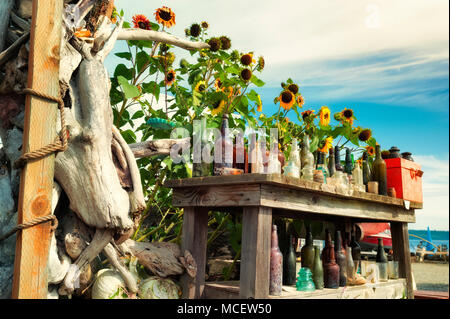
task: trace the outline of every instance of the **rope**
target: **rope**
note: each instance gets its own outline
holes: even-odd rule
[[[26,229],[37,225],[51,221],[52,221],[51,231],[55,230],[56,229],[58,225],[58,221],[55,215],[48,215],[46,216],[38,217],[28,222],[20,224],[15,227],[10,231],[3,235],[0,235],[0,242],[1,242],[20,230]]]
[[[16,168],[22,168],[28,161],[33,160],[39,159],[47,156],[59,151],[65,151],[68,146],[68,139],[66,126],[65,119],[64,107],[64,103],[62,99],[58,97],[58,98],[39,92],[29,88],[27,88],[22,91],[22,94],[29,94],[42,99],[53,102],[57,103],[60,111],[61,128],[61,132],[60,136],[56,138],[54,142],[43,147],[37,150],[31,152],[27,152],[21,156],[15,161],[14,166]]]

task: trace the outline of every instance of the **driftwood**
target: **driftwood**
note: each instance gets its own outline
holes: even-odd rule
[[[129,145],[133,153],[135,158],[149,157],[159,155],[170,155],[171,148],[175,146],[180,149],[190,144],[190,138],[185,138],[183,139],[167,139],[153,140],[137,143],[131,144]]]

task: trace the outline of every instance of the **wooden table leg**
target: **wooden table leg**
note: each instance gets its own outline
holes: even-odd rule
[[[409,238],[408,227],[407,223],[399,222],[391,222],[391,232],[393,252],[395,261],[398,261],[399,265],[399,276],[402,278],[406,278],[406,283],[407,287],[406,295],[409,300],[414,298],[412,282],[412,274],[410,253],[409,242]]]
[[[184,210],[182,236],[182,241],[181,245],[182,255],[186,249],[191,253],[197,265],[197,273],[195,278],[190,277],[187,273],[183,274],[181,278],[181,282],[183,294],[181,298],[188,299],[198,299],[203,297],[205,278],[206,257],[207,243],[207,232],[208,212],[208,208],[189,207],[185,207]]]
[[[267,298],[269,294],[270,260],[271,235],[272,215],[272,209],[264,207],[245,207],[243,211],[242,232],[242,248],[240,276],[240,298]]]

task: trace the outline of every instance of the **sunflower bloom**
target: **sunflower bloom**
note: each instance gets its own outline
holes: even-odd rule
[[[174,70],[169,70],[165,78],[165,83],[167,86],[171,86],[174,82],[176,78],[176,74]]]
[[[304,120],[308,117],[314,115],[315,111],[313,110],[307,110],[301,113],[301,115],[303,120]]]
[[[205,81],[199,81],[196,86],[194,90],[200,93],[201,93],[205,92],[206,88],[206,84]]]
[[[282,92],[279,98],[280,98],[280,104],[285,110],[289,110],[293,106],[295,102],[295,98],[294,94],[290,91],[288,90],[286,90]]]
[[[289,85],[287,89],[293,93],[294,95],[298,93],[299,89],[298,85],[293,83]]]
[[[214,85],[216,89],[216,91],[217,91],[221,90],[222,84],[221,80],[220,80],[218,77],[215,81]]]
[[[327,137],[325,140],[324,146],[323,147],[318,149],[318,151],[322,152],[323,153],[328,153],[330,148],[332,147],[333,138],[331,137]]]
[[[366,146],[366,149],[369,156],[374,156],[375,154],[375,148],[372,146]]]
[[[135,15],[132,17],[132,21],[135,29],[136,28],[147,30],[151,30],[151,27],[150,22],[145,15],[137,14],[139,15]]]
[[[372,135],[372,133],[370,129],[365,129],[360,132],[359,137],[358,135],[359,140],[364,142],[370,139]]]
[[[353,125],[354,114],[352,109],[349,109],[345,108],[344,110],[340,112],[341,117],[343,122],[346,122],[350,124],[351,125]]]
[[[251,64],[256,62],[257,61],[253,59],[253,55],[252,53],[248,53],[241,56],[241,63],[246,66],[252,65]]]
[[[257,111],[260,112],[262,112],[262,103],[260,95],[258,95],[257,107]]]
[[[302,108],[305,102],[305,101],[302,95],[300,93],[297,98],[297,103],[298,107]]]
[[[216,115],[220,114],[223,110],[225,106],[225,101],[223,100],[218,100],[213,107],[212,111],[211,109],[211,114],[215,116]]]
[[[320,110],[319,117],[320,115],[320,125],[323,126],[328,126],[330,122],[330,115],[331,113],[328,107],[324,106],[322,106]]]
[[[163,7],[156,10],[155,13],[155,18],[157,22],[161,24],[165,27],[169,28],[175,25],[175,13],[169,8],[165,6],[163,6]]]
[[[233,87],[229,86],[230,87],[225,87],[222,89],[222,93],[223,92],[228,96],[226,97],[231,98],[233,95]]]

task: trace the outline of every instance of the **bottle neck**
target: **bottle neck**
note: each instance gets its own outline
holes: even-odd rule
[[[224,116],[223,114],[221,128],[221,132],[224,137],[225,133],[227,128],[228,130],[228,115],[225,114]]]
[[[312,233],[310,227],[307,227],[305,241],[305,245],[313,245],[313,240]]]
[[[377,160],[381,160],[382,159],[381,154],[381,149],[380,145],[376,145],[375,149],[376,153],[376,158]]]
[[[274,225],[272,226],[272,230],[271,247],[273,248],[277,248],[278,246],[278,240],[277,229],[276,225]]]
[[[380,237],[378,240],[378,247],[379,249],[383,249],[384,248],[383,245],[383,241]]]
[[[336,234],[335,243],[336,241],[336,250],[341,250],[342,246],[342,240],[340,231],[337,231]]]

